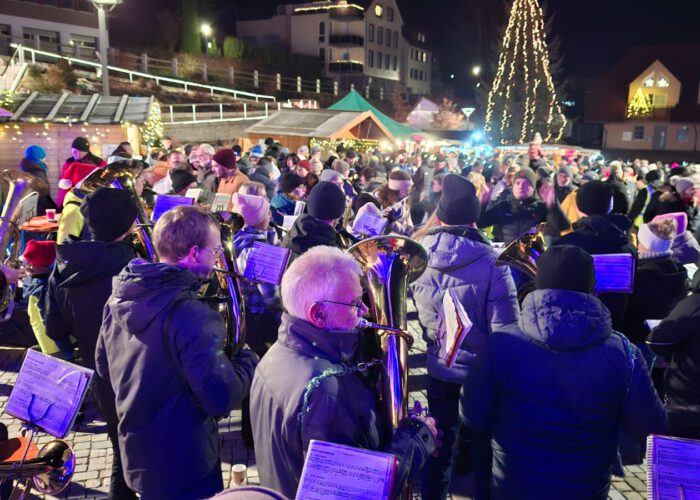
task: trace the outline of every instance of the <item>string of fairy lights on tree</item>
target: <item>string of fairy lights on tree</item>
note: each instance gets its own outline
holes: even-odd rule
[[[142,143],[149,148],[158,145],[163,137],[164,131],[160,106],[157,101],[153,100],[151,104],[149,115],[142,127],[140,128]]]
[[[627,117],[632,118],[639,117],[637,118],[649,117],[652,113],[652,105],[650,97],[640,88],[638,88],[632,99],[629,103],[627,111]]]
[[[547,46],[543,12],[536,0],[514,0],[511,7],[495,77],[489,93],[485,124],[485,130],[494,141],[503,144],[522,143],[530,141],[536,132],[540,132],[545,142],[556,142],[561,139],[566,125],[566,120],[560,106],[550,68],[550,60]]]

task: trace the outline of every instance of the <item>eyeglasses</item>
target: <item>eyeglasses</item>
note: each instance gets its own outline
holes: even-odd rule
[[[321,300],[314,302],[317,303],[328,303],[338,305],[342,305],[359,309],[365,306],[361,298],[354,303],[348,303],[326,300]]]
[[[201,248],[202,251],[207,250],[211,252],[214,257],[216,257],[222,253],[223,249],[222,245],[219,245],[214,248],[205,247]]]

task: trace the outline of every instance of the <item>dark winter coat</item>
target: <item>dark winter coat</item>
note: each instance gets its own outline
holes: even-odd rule
[[[582,248],[592,255],[605,254],[628,253],[636,255],[636,250],[631,242],[629,234],[631,223],[625,216],[616,214],[596,215],[585,217],[573,224],[573,231],[557,240],[553,245],[574,245]],[[622,325],[629,294],[613,293],[599,295],[600,300],[608,307],[612,316],[613,326],[617,331],[622,331]]]
[[[492,499],[529,499],[556,498],[579,499],[607,498],[613,466],[616,460],[619,426],[635,440],[642,442],[649,433],[663,433],[666,428],[666,415],[652,384],[644,361],[638,349],[621,335],[612,331],[609,312],[599,300],[591,295],[570,291],[546,289],[533,291],[524,299],[520,329],[492,335],[467,378],[462,403],[463,414],[471,427],[480,432],[491,433],[493,456],[491,487]]]
[[[556,200],[561,204],[567,196],[572,192],[575,191],[575,187],[571,183],[568,185],[563,187],[555,183],[554,188]]]
[[[688,222],[687,231],[692,232],[697,239],[700,228],[700,211],[695,203],[687,204],[682,201],[680,195],[676,192],[674,188],[668,186],[654,192],[643,215],[643,219],[645,223],[650,222],[655,216],[671,213],[682,212],[686,213]]]
[[[294,498],[302,471],[305,453],[311,440],[315,439],[367,449],[380,450],[395,454],[399,460],[394,482],[395,491],[401,487],[411,475],[420,469],[434,449],[434,441],[428,429],[423,424],[410,427],[401,426],[392,439],[389,427],[385,424],[375,391],[366,385],[362,378],[356,374],[328,377],[310,392],[308,410],[302,423],[299,418],[308,382],[323,372],[342,363],[352,366],[358,346],[359,334],[357,330],[341,331],[322,331],[305,321],[284,314],[279,332],[278,340],[270,349],[257,368],[251,389],[250,402],[256,461],[262,485],[282,493],[289,498]]]
[[[627,215],[628,212],[633,201],[633,194],[629,192],[627,184],[614,175],[610,175],[606,181],[613,189],[613,207],[611,213],[616,214]]]
[[[635,344],[643,344],[646,340],[649,330],[644,320],[650,319],[664,319],[676,305],[678,301],[685,297],[687,288],[687,271],[676,259],[667,255],[654,258],[645,258],[640,254],[634,278],[634,292],[629,298],[623,322],[622,332]]]
[[[669,417],[671,435],[700,439],[700,279],[700,275],[696,275],[693,281],[693,294],[682,300],[671,312],[651,333],[648,338],[649,345],[656,354],[667,357],[671,362],[665,372],[664,386],[666,393],[666,405]]]
[[[494,266],[497,254],[483,234],[478,229],[437,227],[430,230],[420,242],[428,252],[428,265],[426,270],[411,286],[424,338],[428,344],[427,359],[427,368],[430,376],[445,381],[459,383],[463,382],[479,351],[491,333],[510,325],[516,325],[520,316],[514,283],[509,268]],[[474,325],[461,346],[454,365],[449,369],[438,354],[445,332],[442,302],[444,295],[449,290],[454,290]]]
[[[41,164],[28,159],[29,158],[23,158],[20,163],[19,170],[30,174],[38,178],[48,186],[49,186],[49,182],[46,168]],[[46,209],[56,209],[57,207],[55,202],[51,197],[50,193],[48,194],[39,196],[37,202],[37,216],[45,215]]]
[[[275,182],[271,180],[269,176],[261,172],[255,171],[248,176],[251,182],[257,182],[262,183],[265,187],[268,200],[272,200],[275,195],[277,186]]]
[[[119,440],[126,482],[131,489],[151,498],[169,498],[212,473],[219,465],[219,440],[216,416],[226,415],[247,396],[257,358],[251,351],[244,351],[232,362],[224,355],[223,347],[225,328],[222,316],[196,298],[202,282],[186,269],[162,263],[151,263],[136,258],[113,280],[113,292],[105,307],[104,320],[97,345],[96,364],[98,374],[110,380],[115,393],[117,413],[119,420]]]
[[[477,224],[480,229],[495,225],[494,232],[502,235],[503,240],[508,244],[540,223],[547,222],[550,230],[557,233],[566,230],[569,226],[569,222],[558,203],[554,203],[550,209],[546,204],[533,197],[523,200],[517,200],[513,198],[500,202],[483,212]]]
[[[318,220],[309,214],[303,214],[298,217],[290,230],[285,236],[282,242],[282,246],[289,248],[292,252],[293,257],[297,257],[305,252],[309,249],[316,246],[330,246],[343,248],[337,232],[334,228],[327,224]]]

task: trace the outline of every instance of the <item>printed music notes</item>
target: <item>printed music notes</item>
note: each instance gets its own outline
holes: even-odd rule
[[[700,440],[695,440],[657,435],[650,435],[647,439],[647,479],[648,499],[653,500],[678,499],[700,499]]]
[[[299,486],[297,491],[296,500],[333,500],[337,499],[368,500],[381,500],[390,498],[397,462],[395,455],[351,447],[312,439],[309,446]]]
[[[276,285],[280,284],[282,276],[287,266],[291,253],[289,249],[260,242],[255,242],[246,262],[244,272],[244,277],[254,281],[267,283]]]
[[[633,293],[635,260],[633,255],[626,253],[621,254],[601,254],[592,256],[594,261],[596,282],[595,291],[599,293]]]
[[[217,212],[228,211],[231,202],[232,196],[231,194],[221,193],[216,193],[211,207],[211,211],[215,213]]]
[[[7,413],[28,423],[58,438],[64,438],[71,429],[93,374],[92,370],[28,349],[14,387],[10,395],[6,408]]]

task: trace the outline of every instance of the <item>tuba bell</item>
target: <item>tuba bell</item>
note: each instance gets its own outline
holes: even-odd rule
[[[547,246],[544,237],[544,230],[546,223],[541,223],[529,232],[522,235],[510,243],[496,259],[496,265],[505,265],[513,267],[519,270],[532,279],[536,278],[537,268],[537,261],[542,253],[546,252]]]
[[[20,498],[28,498],[32,485],[38,490],[46,494],[55,496],[64,491],[71,481],[75,467],[75,455],[71,447],[64,440],[53,440],[42,447],[35,458],[29,459],[22,462],[14,461],[6,461],[0,462],[0,481],[26,481],[24,489]]]
[[[137,217],[138,228],[136,234],[138,242],[138,254],[145,259],[155,262],[157,257],[152,241],[152,224],[147,215],[136,189],[136,180],[142,173],[145,167],[143,162],[136,160],[125,160],[112,163],[101,169],[96,170],[85,179],[80,186],[80,190],[87,194],[102,188],[113,188],[127,190],[135,198],[138,212]]]
[[[0,218],[0,248],[5,249],[10,248],[8,257],[5,261],[5,265],[12,267],[18,267],[21,244],[21,238],[18,223],[21,213],[22,201],[36,191],[40,195],[48,194],[49,190],[48,184],[33,175],[16,170],[6,169],[0,176],[0,181],[3,185],[3,192],[6,193],[5,201]],[[0,271],[0,312],[4,313],[4,320],[11,315],[14,302],[15,284],[9,284],[4,274]]]
[[[370,315],[375,323],[377,335],[373,337],[376,341],[376,347],[381,350],[383,364],[381,376],[382,390],[381,398],[386,415],[394,430],[398,429],[399,422],[408,415],[408,360],[409,336],[406,332],[407,326],[407,287],[425,271],[428,260],[426,251],[420,244],[409,238],[393,235],[370,238],[360,241],[348,249],[348,253],[359,261],[364,271],[363,284],[368,293]]]

